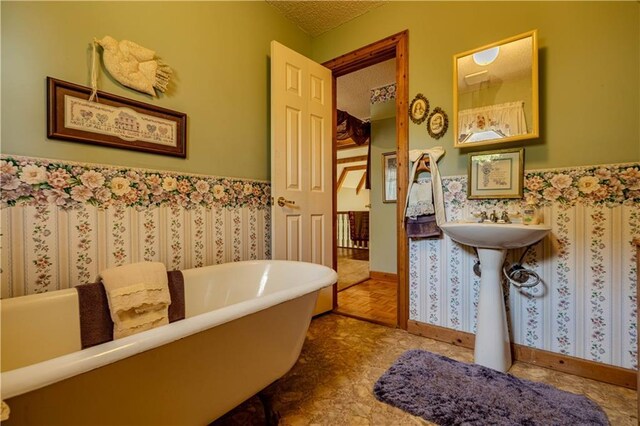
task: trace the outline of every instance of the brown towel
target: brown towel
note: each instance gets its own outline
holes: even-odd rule
[[[184,281],[183,275],[181,271],[167,271],[168,281],[171,303],[168,309],[168,318],[170,323],[176,321],[181,320],[185,318],[185,304]]]
[[[441,235],[441,230],[437,224],[435,215],[420,215],[415,219],[407,218],[406,222],[407,236],[409,238],[439,238]]]
[[[111,319],[106,292],[103,285],[100,283],[86,284],[75,286],[78,294],[82,349],[104,343],[113,340],[113,323]]]
[[[81,345],[83,349],[113,340],[113,324],[110,313],[106,292],[102,283],[82,284],[75,287],[78,293],[81,334]],[[172,302],[168,312],[169,322],[177,321],[185,318],[184,278],[181,271],[167,271],[169,290]]]

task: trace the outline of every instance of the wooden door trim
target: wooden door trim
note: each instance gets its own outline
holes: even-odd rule
[[[337,238],[338,234],[337,225],[337,195],[338,191],[336,190],[337,178],[337,161],[334,160],[337,158],[337,92],[337,79],[332,70],[332,182],[331,186],[333,194],[332,201],[332,264],[334,269],[337,270]],[[332,285],[332,310],[337,309],[338,291],[338,286],[337,282]]]
[[[398,48],[402,40],[406,43],[408,36],[408,30],[398,33],[381,40],[377,41],[358,49],[323,63],[322,65],[332,70],[335,77],[341,76],[393,58],[398,58]]]
[[[398,298],[397,303],[397,327],[407,330],[408,320],[409,296],[408,273],[408,239],[403,224],[404,206],[403,202],[406,198],[409,180],[408,171],[408,152],[409,148],[408,131],[408,74],[409,70],[408,57],[408,29],[321,64],[332,71],[333,79],[333,149],[333,188],[336,188],[336,160],[337,145],[336,128],[337,119],[336,106],[336,78],[384,61],[390,59],[396,58],[396,145],[398,174],[397,179],[397,209],[396,213],[397,247]],[[336,219],[337,203],[337,195],[334,190],[333,222],[334,243],[337,237]],[[337,306],[337,285],[334,285],[334,310]],[[335,243],[333,249],[334,266],[338,263]]]

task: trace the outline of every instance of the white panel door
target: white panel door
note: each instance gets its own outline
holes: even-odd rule
[[[332,181],[331,177],[332,145],[332,79],[330,70],[289,49],[276,41],[271,41],[271,177],[273,202],[272,213],[272,258],[312,262],[332,267]],[[332,290],[330,286],[321,292],[314,314],[332,310]]]

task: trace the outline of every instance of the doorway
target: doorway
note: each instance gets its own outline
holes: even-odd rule
[[[337,308],[335,312],[393,327],[397,325],[397,264],[395,248],[396,244],[395,215],[395,191],[382,191],[384,185],[396,187],[391,171],[395,171],[396,138],[395,125],[395,81],[396,75],[395,57],[337,78],[337,184],[337,265],[338,279]],[[383,179],[383,165],[387,165],[387,178]]]
[[[366,186],[368,172],[369,124],[368,120],[369,112],[367,107],[365,112],[363,106],[365,100],[359,99],[356,104],[352,99],[350,105],[346,105],[340,102],[341,82],[338,78],[338,101],[339,121],[338,128],[343,131],[338,132],[338,147],[336,163],[336,174],[337,182],[335,190],[337,194],[337,238],[335,242],[337,253],[338,289],[337,287],[338,306],[344,307],[340,297],[342,292],[369,279],[370,263],[370,245],[369,241],[370,229],[370,191]],[[354,136],[361,144],[356,143],[352,138],[353,127],[364,130],[358,136]],[[356,97],[364,96],[363,91],[356,91]],[[345,123],[340,124],[341,117],[345,121],[350,121],[350,126]]]
[[[408,124],[407,120],[408,80],[408,32],[404,31],[322,64],[332,71],[333,85],[334,124],[333,129],[333,152],[334,164],[333,168],[334,188],[337,188],[337,118],[337,78],[395,58],[395,80],[396,84],[395,113],[395,149],[397,169],[397,197],[395,223],[396,240],[396,247],[387,247],[386,250],[395,250],[397,255],[395,279],[397,283],[395,290],[396,308],[395,323],[391,325],[406,329],[408,318],[408,244],[402,221],[403,205],[402,201],[406,198],[408,179]],[[333,230],[335,243],[338,236],[337,209],[337,191],[334,191],[334,222]],[[338,293],[338,284],[333,287],[334,295],[334,310],[339,310]],[[334,265],[338,265],[338,249],[335,245],[333,252]],[[382,180],[382,176],[370,176],[370,178]],[[379,161],[376,157],[370,161]]]

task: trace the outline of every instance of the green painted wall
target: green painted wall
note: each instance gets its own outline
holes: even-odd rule
[[[640,160],[640,3],[634,2],[390,2],[313,40],[264,2],[1,2],[2,113],[1,130],[3,153],[220,175],[266,179],[269,175],[269,42],[273,38],[320,62],[328,60],[400,31],[409,29],[410,97],[421,91],[435,105],[452,114],[452,55],[535,28],[539,29],[540,69],[541,138],[507,146],[525,146],[527,169],[633,161]],[[183,159],[46,139],[45,76],[89,85],[90,40],[106,35],[133,40],[156,51],[176,72],[170,92],[156,100],[120,86],[103,72],[100,77],[101,90],[188,113],[188,159]],[[447,153],[441,164],[444,175],[466,173],[467,153],[454,148],[451,128],[438,142],[428,136],[425,125],[410,124],[411,147],[445,146]]]
[[[395,117],[377,120],[373,120],[374,114],[372,107],[371,138],[371,181],[370,201],[371,205],[370,214],[370,250],[369,257],[370,271],[396,273],[397,269],[396,237],[395,221],[396,213],[396,203],[383,203],[382,184],[382,153],[395,151],[396,132],[395,127]]]
[[[1,3],[2,153],[180,171],[227,176],[267,179],[269,175],[269,64],[270,40],[275,39],[303,54],[310,55],[311,39],[264,1],[248,2],[8,2]],[[56,140],[46,139],[46,101],[45,80],[47,76],[88,86],[90,82],[90,44],[93,38],[110,35],[117,39],[129,39],[154,50],[176,71],[168,92],[156,99],[123,87],[102,70],[99,80],[101,90],[189,114],[187,160],[164,156]]]
[[[434,107],[439,106],[452,116],[452,55],[533,29],[539,29],[541,138],[534,140],[503,145],[496,148],[522,146],[526,147],[526,165],[529,169],[636,161],[640,160],[640,4],[636,2],[390,2],[313,40],[313,59],[323,62],[403,30],[409,29],[409,75],[410,97],[422,92]],[[447,151],[440,163],[444,175],[466,174],[467,152],[453,148],[453,133],[450,128],[445,136],[437,141],[429,137],[425,125],[410,124],[410,144],[413,149],[442,145]]]

